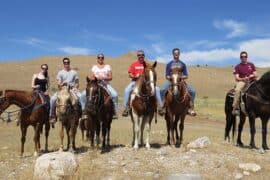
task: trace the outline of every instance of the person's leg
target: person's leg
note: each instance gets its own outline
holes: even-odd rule
[[[240,81],[236,83],[235,92],[233,103],[233,112],[231,112],[235,115],[240,113],[237,111],[239,111],[240,95],[241,91],[244,87],[245,86],[245,82],[241,81]]]
[[[196,112],[194,110],[194,102],[196,94],[195,90],[192,86],[188,84],[187,86],[189,94],[190,94],[191,98],[190,106],[191,106],[189,110],[188,109],[188,114],[193,115],[191,116],[196,116]]]
[[[117,113],[118,105],[118,95],[116,91],[112,86],[108,84],[107,87],[108,90],[112,98],[112,100],[114,104],[114,114],[113,119],[117,119],[118,117]]]
[[[124,110],[122,114],[122,116],[128,116],[129,111],[128,100],[129,102],[129,97],[135,83],[134,81],[130,82],[129,85],[125,88],[124,95],[123,106]]]
[[[50,112],[49,115],[51,119],[52,117],[55,118],[55,105],[57,98],[57,91],[50,99]]]
[[[163,102],[161,98],[161,95],[160,88],[156,86],[156,97],[158,105],[158,112],[160,116],[161,114],[161,117],[164,113]]]
[[[80,101],[82,108],[83,111],[85,109],[86,97],[86,90],[83,90],[80,96]]]
[[[164,99],[165,93],[168,88],[170,85],[170,81],[167,81],[160,90],[161,97],[164,102]]]

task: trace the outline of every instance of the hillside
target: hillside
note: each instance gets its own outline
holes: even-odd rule
[[[55,86],[55,78],[57,73],[62,67],[62,57],[51,57],[43,57],[17,62],[5,62],[0,63],[0,89],[15,89],[30,90],[30,86],[32,74],[39,72],[41,63],[47,63],[49,66],[49,73],[52,86]],[[201,67],[193,66],[188,67],[189,73],[189,81],[197,91],[198,97],[221,98],[223,99],[226,91],[232,87],[234,82],[232,74],[233,67],[222,67],[200,66]],[[118,92],[121,100],[125,86],[130,82],[127,74],[127,70],[130,64],[136,59],[136,55],[132,52],[131,52],[115,58],[105,57],[105,62],[111,65],[113,69],[113,79],[112,84]],[[81,89],[85,88],[85,79],[91,67],[96,61],[96,56],[71,56],[71,66],[77,70],[79,74],[81,85]],[[162,86],[165,81],[164,75],[165,69],[165,64],[159,62],[157,67],[158,77],[158,86]],[[258,68],[258,74],[260,75],[268,69]]]

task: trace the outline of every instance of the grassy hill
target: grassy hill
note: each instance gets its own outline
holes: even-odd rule
[[[17,62],[4,62],[0,63],[0,89],[14,89],[31,90],[30,86],[33,73],[37,73],[40,69],[40,64],[47,63],[49,66],[49,73],[51,81],[51,86],[55,88],[55,78],[57,73],[62,67],[62,57],[51,57],[43,57]],[[196,90],[198,97],[205,97],[219,99],[223,99],[226,91],[232,87],[234,83],[234,79],[232,73],[234,67],[222,67],[200,66],[201,67],[193,66],[188,66],[189,76],[188,82],[192,84]],[[118,92],[121,100],[125,86],[130,82],[126,72],[129,66],[136,58],[136,53],[130,52],[119,57],[113,58],[109,57],[105,57],[105,62],[111,65],[113,70],[113,79],[112,84]],[[96,56],[71,56],[71,66],[78,71],[80,79],[81,89],[85,88],[85,77],[87,76],[92,65],[96,63]],[[165,64],[159,62],[157,66],[158,80],[158,86],[162,86],[165,81],[164,75],[165,71]],[[258,74],[260,75],[264,73],[267,69],[258,68]]]

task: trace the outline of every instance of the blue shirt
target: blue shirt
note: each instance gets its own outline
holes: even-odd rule
[[[169,62],[166,66],[166,76],[169,76],[171,74],[171,70],[174,68],[182,68],[182,75],[187,76],[188,76],[188,73],[185,63],[181,62],[183,61],[177,60],[178,61],[173,60]]]

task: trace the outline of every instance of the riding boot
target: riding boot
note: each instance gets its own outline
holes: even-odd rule
[[[54,127],[54,125],[57,121],[56,114],[56,107],[52,107],[54,108],[50,107],[52,108],[52,113],[50,117],[49,118],[50,123],[52,126],[53,129]]]
[[[128,106],[127,106],[122,113],[122,116],[127,117],[128,116],[130,111],[130,107]]]
[[[191,116],[196,116],[197,114],[194,110],[194,105],[192,101],[190,103],[190,108],[188,110],[187,114]]]
[[[162,116],[165,114],[165,105],[164,103],[163,107],[158,107],[157,110],[159,115]]]

